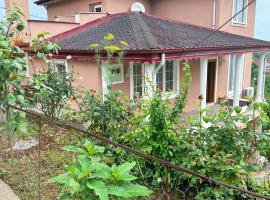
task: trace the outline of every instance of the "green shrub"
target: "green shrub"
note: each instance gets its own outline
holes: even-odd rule
[[[87,92],[83,94],[82,100],[79,104],[80,110],[78,114],[83,120],[87,125],[87,130],[91,132],[101,134],[107,137],[111,137],[115,139],[119,134],[123,134],[129,131],[129,120],[134,116],[134,112],[136,109],[136,105],[130,100],[122,95],[122,92],[118,91],[114,91],[110,90],[104,97],[100,94],[96,94],[97,91],[91,90],[91,92]]]
[[[53,118],[59,117],[63,111],[65,106],[75,95],[75,90],[73,85],[74,81],[74,73],[63,72],[59,73],[55,71],[51,70],[46,70],[48,71],[43,71],[37,74],[34,74],[31,83],[31,87],[35,89],[35,92],[33,96],[33,101],[37,103],[37,107],[47,116]]]
[[[77,158],[73,164],[66,167],[67,172],[63,174],[53,178],[49,180],[49,183],[56,183],[62,188],[61,199],[98,199],[102,200],[115,199],[128,199],[136,197],[141,197],[148,196],[152,193],[147,188],[134,182],[136,177],[131,174],[131,171],[134,167],[136,163],[129,163],[127,162],[119,166],[114,165],[111,167],[102,162],[101,158],[99,154],[104,153],[104,148],[99,146],[95,146],[92,142],[86,141],[83,148],[72,146],[68,146],[63,149],[73,152],[78,154]]]

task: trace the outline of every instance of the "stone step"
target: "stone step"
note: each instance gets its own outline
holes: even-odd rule
[[[0,200],[20,200],[14,193],[11,188],[7,185],[0,179]]]

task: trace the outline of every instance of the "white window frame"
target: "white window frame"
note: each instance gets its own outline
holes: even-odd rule
[[[119,81],[112,81],[112,84],[119,84],[124,83],[124,68],[123,64],[112,64],[110,67],[110,73],[112,74],[111,70],[113,69],[120,68],[121,78],[121,80]]]
[[[234,84],[233,86],[233,90],[231,91],[229,90],[230,72],[230,65],[232,57],[233,56],[235,60],[234,65],[234,72],[236,69],[236,55],[235,54],[227,56],[229,57],[228,62],[228,69],[227,84],[227,94],[228,98],[233,98],[234,96]],[[242,86],[241,90],[243,90],[243,83],[244,75],[245,59],[245,54],[244,56],[244,66],[242,72],[241,81],[240,85]],[[235,78],[235,72],[234,73],[234,80]]]
[[[54,59],[53,61],[54,65],[54,69],[57,73],[58,71],[56,65],[57,64],[64,64],[65,66],[65,72],[68,72],[68,65],[67,60],[63,59]]]
[[[180,61],[176,60],[177,61],[173,61],[173,90],[171,91],[166,91],[166,66],[164,65],[161,69],[163,68],[163,91],[161,91],[165,94],[172,94],[171,98],[175,97],[179,91],[179,78],[180,80],[179,74],[179,70],[180,64],[179,66],[180,62],[179,64]],[[154,79],[157,80],[157,78]],[[157,83],[154,84],[157,85]],[[170,61],[169,59],[168,61]]]
[[[244,22],[240,22],[236,20],[235,19],[234,17],[232,20],[232,25],[235,26],[242,26],[246,27],[247,26],[248,16],[248,8],[247,8],[243,11],[244,13]],[[233,0],[232,12],[232,16],[233,16],[238,12],[240,11],[236,11],[236,5],[237,5],[239,0]],[[248,3],[248,0],[244,0],[245,2],[245,7]],[[238,14],[236,17],[237,19]]]
[[[130,62],[130,98],[133,99],[134,99],[134,76],[133,72],[134,62]],[[142,98],[144,98],[145,90],[145,81],[146,80],[142,79]],[[145,65],[144,63],[140,63],[142,64],[142,70],[144,74],[145,72]]]
[[[93,6],[95,14],[96,13],[101,13],[102,11],[102,5],[100,4],[95,5]],[[100,8],[101,10],[101,12],[97,12],[96,9],[97,9]]]
[[[164,95],[166,95],[170,94],[169,98],[175,98],[179,92],[180,88],[180,60],[177,60],[173,61],[173,63],[174,68],[173,69],[173,89],[172,91],[164,92],[163,91]],[[134,81],[133,66],[134,62],[130,62],[130,98],[133,99],[134,95]],[[145,90],[145,81],[146,80],[142,79],[142,98],[144,98]],[[142,63],[142,70],[144,73],[145,75],[145,63]],[[155,76],[154,80],[156,81],[156,78]],[[163,74],[164,72],[166,70],[163,70]],[[156,85],[156,83],[155,81],[154,85]],[[155,63],[154,64],[155,66]],[[164,67],[165,69],[165,66]]]

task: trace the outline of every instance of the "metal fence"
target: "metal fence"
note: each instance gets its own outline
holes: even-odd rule
[[[105,145],[111,145],[120,149],[131,155],[136,159],[142,159],[150,164],[157,163],[166,168],[175,172],[174,180],[181,176],[196,177],[204,184],[208,184],[209,188],[213,189],[217,187],[225,188],[233,190],[239,194],[239,198],[244,199],[243,196],[246,195],[250,199],[270,199],[270,197],[266,196],[241,188],[218,181],[177,165],[175,165],[167,161],[151,156],[125,145],[117,143],[107,138],[88,132],[82,128],[55,120],[44,116],[35,112],[21,109],[13,106],[9,107],[26,113],[29,117],[29,129],[31,137],[23,148],[20,148],[20,143],[18,139],[24,136],[17,136],[14,138],[8,134],[1,134],[0,139],[0,178],[3,178],[17,192],[22,199],[56,199],[60,189],[55,186],[46,184],[48,179],[63,172],[63,165],[70,163],[75,156],[65,151],[62,148],[67,145],[78,145],[86,138],[91,138],[96,141]],[[191,185],[188,178],[186,182],[182,187],[177,184],[172,183],[174,187],[170,194],[156,192],[148,199],[191,199],[190,194],[190,189],[184,188],[184,185]],[[194,186],[193,193],[199,192],[199,188]],[[138,178],[143,179],[143,174]]]

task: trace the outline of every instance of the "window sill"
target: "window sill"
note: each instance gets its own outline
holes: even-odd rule
[[[121,84],[125,82],[123,81],[119,81],[117,82],[113,82],[111,83],[112,85]]]
[[[242,23],[232,22],[232,26],[239,27],[241,27],[246,28],[247,27],[247,23]]]

